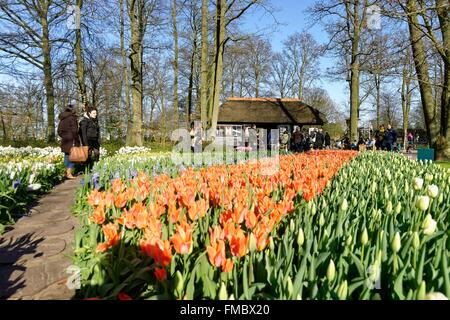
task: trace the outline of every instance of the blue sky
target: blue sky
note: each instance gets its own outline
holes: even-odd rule
[[[310,19],[305,10],[313,4],[316,0],[273,0],[272,2],[278,11],[274,13],[274,16],[281,25],[277,26],[278,29],[267,35],[271,42],[274,51],[281,51],[284,40],[291,34],[295,32],[300,32],[305,30],[312,34],[316,41],[320,43],[326,43],[330,40],[324,31],[322,25],[318,24],[311,26]],[[348,99],[347,83],[344,81],[329,80],[324,74],[317,85],[327,90],[332,99],[342,107]],[[246,31],[259,30],[274,24],[273,18],[266,14],[258,13],[260,14],[248,15],[244,27]],[[323,71],[334,64],[333,59],[325,57],[320,60],[319,67]]]

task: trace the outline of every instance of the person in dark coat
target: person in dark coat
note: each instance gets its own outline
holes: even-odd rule
[[[325,147],[326,149],[330,149],[331,144],[331,140],[330,136],[328,132],[326,132],[325,135],[324,139],[325,141]]]
[[[94,162],[98,161],[100,154],[100,131],[98,123],[97,115],[98,113],[96,109],[88,106],[86,109],[86,113],[84,114],[80,124],[79,134],[81,138],[82,146],[89,146],[89,155],[87,163],[86,163],[89,168]]]
[[[320,130],[316,132],[316,137],[315,141],[314,146],[315,149],[319,150],[323,149],[324,139],[324,137],[321,131],[322,130]]]
[[[70,150],[73,146],[80,146],[80,143],[78,133],[78,124],[76,112],[74,105],[69,105],[59,116],[60,121],[58,125],[57,133],[61,138],[61,150],[64,154],[64,165],[66,169],[66,178],[72,179],[76,178],[73,175],[74,163],[70,162],[69,158]]]
[[[393,151],[394,143],[396,143],[397,139],[397,132],[392,128],[390,124],[388,124],[387,129],[385,132],[384,139],[385,146],[386,150],[391,151]]]

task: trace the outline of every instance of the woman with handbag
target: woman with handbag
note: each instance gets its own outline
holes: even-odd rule
[[[88,146],[89,150],[88,155],[88,159],[86,164],[89,169],[93,164],[95,162],[99,160],[100,152],[100,131],[97,118],[98,113],[96,109],[88,106],[86,108],[86,112],[83,116],[83,118],[80,122],[80,133],[81,141],[83,146]]]
[[[64,165],[66,169],[65,177],[69,179],[74,179],[73,173],[74,167],[74,163],[70,161],[70,154],[72,147],[80,145],[79,141],[78,130],[78,124],[76,112],[74,105],[69,105],[59,116],[58,134],[61,138],[61,150],[64,154]]]

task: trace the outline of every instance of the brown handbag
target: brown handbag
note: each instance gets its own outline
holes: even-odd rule
[[[82,163],[87,161],[89,152],[89,147],[87,146],[79,146],[79,147],[74,145],[74,146],[71,147],[69,157],[69,161],[75,163]]]

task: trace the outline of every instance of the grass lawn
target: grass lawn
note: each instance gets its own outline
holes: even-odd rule
[[[448,168],[446,169],[450,168],[450,162],[448,161],[437,161],[436,164],[437,164],[444,168]]]

